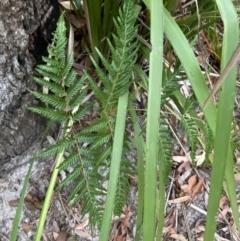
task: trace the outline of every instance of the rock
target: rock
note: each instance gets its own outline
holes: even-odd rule
[[[0,134],[0,165],[8,162],[10,158],[20,154],[33,144],[35,140],[39,139],[46,126],[46,121],[28,110],[26,106],[31,106],[36,104],[33,96],[29,93],[28,89],[36,89],[37,87],[31,77],[36,61],[41,60],[42,55],[46,53],[47,42],[50,42],[51,34],[55,29],[57,19],[59,15],[58,0],[44,0],[40,1],[34,0],[0,0]]]

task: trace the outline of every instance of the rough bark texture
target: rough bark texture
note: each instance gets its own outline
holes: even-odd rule
[[[54,30],[56,21],[59,14],[57,0],[0,0],[0,165],[8,161],[10,158],[20,154],[28,148],[40,136],[46,124],[43,119],[27,110],[27,106],[34,106],[34,98],[27,90],[37,88],[31,77],[36,60],[40,60],[42,55],[46,53],[47,41],[50,41],[51,32]]]

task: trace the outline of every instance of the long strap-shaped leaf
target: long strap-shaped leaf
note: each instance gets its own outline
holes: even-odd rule
[[[143,233],[143,241],[153,241],[155,238],[156,209],[156,205],[157,175],[156,177],[157,169],[158,154],[159,130],[160,104],[161,98],[162,76],[162,69],[163,47],[163,14],[162,10],[163,8],[162,1],[150,0],[151,20],[151,36],[152,50],[150,54],[150,70],[148,93],[147,121],[146,138],[146,153],[145,176],[144,204]]]
[[[164,20],[165,32],[168,38],[169,39],[182,63],[193,88],[195,94],[201,106],[202,106],[209,93],[209,91],[205,83],[205,80],[202,74],[197,61],[195,57],[191,48],[182,32],[176,23],[167,11],[168,10],[164,10]],[[225,144],[228,148],[227,164],[225,170],[225,176],[228,195],[232,199],[230,199],[236,225],[239,229],[238,210],[236,194],[235,187],[234,175],[232,165],[233,167],[233,159],[228,139],[226,143],[223,139],[221,144]],[[214,136],[216,135],[216,124],[217,116],[216,109],[212,101],[204,110],[205,116]],[[220,183],[220,190],[222,187],[222,183],[217,174],[218,185]],[[229,53],[229,58],[235,48],[236,44],[232,46],[232,52]],[[215,162],[213,169],[215,166],[219,166],[219,162]],[[214,204],[218,208],[217,201],[215,201]],[[238,29],[234,31],[238,34]],[[206,240],[211,240],[210,238]]]
[[[204,102],[209,94],[209,91],[205,83],[205,80],[200,70],[199,65],[187,40],[183,33],[165,8],[164,10],[164,30],[166,35],[170,41],[182,63],[184,68],[193,88],[195,94],[201,106],[203,106]],[[228,35],[224,40],[223,55],[223,67],[225,66],[230,57],[237,45],[238,31],[236,14],[231,1],[222,1],[217,1],[224,21],[225,31],[225,36]],[[228,140],[219,136],[218,133],[219,143],[215,147],[222,145],[226,146],[228,151],[227,158],[224,154],[225,161],[227,160],[225,171],[226,190],[230,198],[234,219],[239,231],[240,230],[238,218],[238,210],[235,186],[236,186],[234,178],[233,167],[233,159],[230,146]],[[233,81],[226,80],[223,88],[224,94],[220,94],[222,99],[220,103],[221,110],[226,109],[230,119],[232,115],[232,106],[226,106],[228,102],[222,103],[230,97],[228,96],[231,92],[232,98],[234,95],[233,82],[235,69],[234,69],[229,77]],[[216,125],[217,115],[216,109],[212,101],[204,110],[204,114],[215,137],[216,137],[216,127],[226,129],[224,124],[224,128],[219,125]],[[214,171],[214,177],[216,174],[219,186],[215,188],[221,190],[222,184],[222,176],[218,176],[218,172]],[[213,169],[221,165],[226,165],[215,158]],[[214,220],[216,211],[214,211],[208,214],[208,219],[212,221]],[[221,117],[220,122],[225,121],[226,111],[218,116]],[[150,0],[144,0],[145,5],[150,9]],[[218,208],[218,201],[216,201],[210,206],[215,206],[215,209]],[[214,240],[210,238],[204,240]],[[230,129],[226,130],[230,133]],[[223,130],[217,129],[221,132]],[[229,54],[225,56],[227,52]],[[228,86],[229,83],[232,86]],[[229,126],[229,120],[227,125]],[[215,198],[219,200],[219,197]],[[213,221],[213,227],[215,225]],[[230,40],[233,35],[234,37]]]
[[[222,90],[220,94],[217,116],[216,133],[215,132],[214,152],[213,165],[209,199],[207,220],[206,227],[206,231],[204,237],[205,240],[213,240],[216,227],[215,218],[218,209],[218,205],[222,190],[222,186],[226,164],[228,162],[227,168],[232,162],[232,158],[230,154],[231,150],[229,144],[234,103],[236,88],[236,66],[230,72],[222,86]],[[216,0],[224,25],[224,34],[222,52],[221,71],[226,66],[238,43],[239,29],[236,11],[231,0],[226,0],[224,1]],[[227,182],[227,186],[229,197],[231,201],[232,207],[234,209],[233,213],[236,224],[239,228],[238,213],[234,201],[236,201],[235,194],[230,194],[230,190],[231,186],[236,186],[233,180],[233,170],[232,173],[225,173],[225,177]]]
[[[125,94],[119,97],[117,114],[116,125],[114,135],[112,154],[110,170],[110,174],[106,201],[104,214],[103,219],[99,241],[104,241],[108,240],[111,221],[111,219],[113,211],[116,192],[117,188],[118,179],[120,170],[120,165],[122,157],[122,152],[124,136],[126,119],[127,111],[128,97],[129,93],[127,91]]]

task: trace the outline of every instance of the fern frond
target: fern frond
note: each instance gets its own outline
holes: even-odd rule
[[[79,91],[83,89],[83,85],[85,80],[86,80],[87,76],[85,75],[82,76],[82,77],[77,80],[68,88],[66,92],[67,92],[67,96],[70,98],[74,97]]]
[[[86,135],[87,134],[84,134],[81,132],[78,133],[73,136],[73,140],[74,139],[80,142],[81,143],[94,143],[96,140],[97,139],[99,138],[98,135],[93,134],[91,133],[90,135],[90,133]]]
[[[94,123],[88,127],[87,127],[82,130],[82,133],[89,133],[103,130],[104,131],[105,129],[105,132],[108,126],[108,122],[104,119],[103,119],[101,120],[100,120]]]
[[[61,15],[58,22],[57,23],[57,28],[54,34],[53,33],[53,38],[52,45],[51,43],[48,47],[48,52],[51,56],[58,56],[59,60],[59,67],[62,68],[65,66],[65,62],[66,56],[65,51],[65,47],[67,43],[66,32],[66,27],[63,15]]]
[[[78,121],[82,119],[90,110],[92,107],[93,103],[90,103],[86,105],[85,106],[78,109],[72,116],[73,121]]]
[[[88,73],[84,71],[84,75],[85,73],[91,86],[97,98],[103,103],[106,101],[108,95],[101,90],[96,83]]]
[[[76,72],[73,71],[72,68],[74,61],[73,52],[72,50],[68,57],[64,67],[62,71],[62,77],[63,75],[66,79],[64,81],[66,86],[70,86],[72,82],[70,81],[75,80],[76,74]],[[75,73],[75,76],[71,78],[70,79],[66,78],[66,75],[67,77],[70,71],[74,73]]]
[[[56,64],[59,64],[57,63],[56,62],[55,60],[55,64],[57,66],[51,65],[49,64],[51,63],[46,63],[49,65],[39,65],[36,67],[36,71],[45,76],[48,72],[49,74],[50,75],[54,75],[58,76],[59,72],[59,66],[57,65]],[[54,61],[53,59],[51,62]]]
[[[98,167],[101,163],[103,164],[106,159],[111,155],[112,147],[110,144],[109,146],[107,146],[104,150],[99,156],[96,163]]]
[[[91,147],[90,150],[93,150],[99,147],[103,146],[103,144],[105,144],[109,142],[112,137],[112,135],[110,134],[106,134],[104,135],[100,135],[99,137],[94,143]]]
[[[44,86],[57,95],[61,95],[65,92],[65,88],[64,90],[63,86],[55,84],[54,82],[47,81],[41,78],[35,77],[33,77],[34,80],[41,85]]]
[[[82,96],[86,93],[83,86],[84,81],[87,79],[96,97],[100,103],[98,113],[98,120],[82,131],[69,138],[71,144],[65,148],[70,148],[70,154],[59,167],[62,171],[72,165],[73,170],[63,182],[59,185],[58,189],[70,182],[74,182],[78,181],[69,196],[69,200],[73,205],[79,201],[83,201],[82,210],[82,215],[89,213],[91,226],[96,224],[100,227],[104,206],[106,190],[104,188],[108,180],[110,163],[112,151],[112,141],[114,134],[119,96],[126,92],[132,83],[131,75],[137,56],[139,45],[136,39],[137,26],[135,26],[134,7],[134,1],[125,1],[124,7],[115,23],[117,34],[113,36],[114,44],[108,41],[110,50],[110,60],[106,59],[98,50],[96,50],[103,65],[104,70],[93,61],[98,77],[101,82],[101,86],[98,86],[97,81],[90,76],[86,71],[80,81],[69,81],[67,76],[71,76],[70,70],[66,67],[66,71],[61,70],[65,77],[58,83],[63,83],[68,87],[64,93],[68,102],[69,108],[72,109],[82,100]],[[134,169],[129,161],[123,158],[119,179],[119,184],[118,201],[116,202],[115,209],[117,213],[121,213],[126,200],[129,189],[129,184],[125,174],[134,172]],[[76,113],[68,115],[75,121],[79,119],[84,115],[89,108],[80,107]],[[129,150],[127,134],[124,136],[123,155]],[[62,142],[56,146],[48,153],[57,151]]]
[[[45,94],[43,93],[30,91],[35,97],[39,99],[44,103],[50,104],[51,105],[57,109],[65,109],[66,105],[66,103],[64,99],[59,97],[55,95],[49,94]]]
[[[204,129],[204,133],[203,131],[205,142],[205,161],[209,161],[209,155],[211,151],[213,148],[214,139],[213,134],[211,130],[207,124],[205,124]]]
[[[67,150],[72,147],[75,143],[75,140],[72,138],[65,138],[61,140],[60,140],[55,144],[47,148],[43,151],[38,154],[37,157],[38,158],[46,157],[48,156],[52,156],[65,150]]]
[[[75,84],[76,77],[77,75],[75,71],[74,70],[70,70],[68,74],[67,75],[63,75],[65,76],[64,80],[65,84],[65,86],[69,87]]]
[[[94,65],[95,68],[98,76],[99,78],[103,83],[105,87],[107,92],[111,90],[112,85],[111,82],[108,77],[104,72],[98,65],[94,59],[94,58],[91,57],[91,60]],[[113,69],[112,68],[110,64],[104,57],[96,47],[96,51],[101,59],[102,62],[107,71],[109,72]]]
[[[160,126],[159,135],[159,166],[162,171],[161,172],[163,175],[162,179],[164,184],[166,184],[168,179],[169,174],[171,170],[171,162],[173,149],[173,145],[171,135],[171,133],[169,129],[168,130],[166,124],[162,121],[160,122],[162,122]]]
[[[36,113],[37,113],[42,116],[54,121],[62,123],[67,121],[69,117],[67,116],[65,111],[55,110],[45,108],[37,107],[28,107],[28,109]]]
[[[122,172],[119,176],[118,185],[115,200],[114,210],[114,214],[118,216],[121,216],[123,208],[126,204],[128,196],[129,191],[130,189],[130,185],[129,180],[125,177],[123,173]]]
[[[181,120],[180,121],[184,128],[188,138],[189,145],[191,148],[191,155],[190,155],[193,161],[195,159],[196,149],[197,151],[198,138],[197,140],[198,135],[198,131],[196,127],[195,122],[190,118],[186,116],[182,116]]]
[[[42,57],[43,62],[44,62],[48,65],[53,67],[54,69],[57,68],[58,68],[58,62],[55,62],[57,61],[51,58],[42,56],[44,57]]]
[[[77,163],[79,159],[79,155],[78,151],[74,151],[66,158],[65,159],[60,165],[58,168],[60,171],[63,170],[67,169],[68,167],[73,166]]]
[[[65,185],[67,184],[74,181],[74,180],[79,178],[79,177],[82,172],[82,167],[80,163],[79,165],[75,166],[74,167],[73,171],[67,175],[67,176],[60,184],[57,188],[56,191],[60,190],[63,186],[67,186]]]
[[[175,91],[179,89],[179,85],[176,80],[176,73],[171,73],[171,74],[169,77],[170,68],[166,68],[168,69],[164,69],[163,74],[163,85],[161,99],[162,106],[168,102],[167,97],[170,97],[173,93]]]
[[[230,144],[232,148],[232,152],[234,153],[237,147],[238,148],[240,145],[240,137],[238,128],[236,128],[236,124],[233,124],[232,127],[231,135],[230,140]]]
[[[58,84],[61,84],[62,78],[62,76],[59,76],[58,72],[57,74],[49,72],[50,71],[46,71],[39,68],[36,68],[36,71],[43,76],[48,78],[52,81]],[[52,68],[50,67],[48,66],[48,68]]]
[[[69,103],[69,107],[72,109],[73,109],[81,104],[82,101],[85,97],[87,93],[87,90],[85,89],[83,90],[74,97]]]

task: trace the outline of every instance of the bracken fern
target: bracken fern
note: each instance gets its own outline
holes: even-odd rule
[[[90,222],[94,227],[95,223],[100,228],[102,217],[107,184],[109,176],[109,170],[113,144],[114,130],[115,128],[118,99],[122,94],[126,92],[131,84],[131,75],[136,59],[139,45],[135,39],[137,31],[137,26],[135,26],[136,17],[134,17],[134,1],[128,0],[123,4],[123,8],[119,10],[119,17],[114,21],[117,35],[113,35],[114,44],[108,40],[110,51],[110,60],[107,59],[96,49],[104,68],[103,69],[91,58],[94,65],[98,76],[103,86],[98,86],[93,78],[88,73],[84,71],[84,75],[86,76],[99,103],[98,120],[93,123],[78,133],[68,140],[69,147],[76,150],[69,155],[59,167],[61,171],[71,166],[75,167],[73,171],[59,186],[58,189],[62,188],[66,184],[74,180],[78,181],[76,185],[69,196],[69,200],[74,204],[82,199],[87,201],[83,202],[82,211],[82,216],[86,213],[90,213]],[[129,138],[125,136],[121,166],[114,210],[115,214],[120,215],[125,204],[130,186],[126,174],[133,174],[134,169],[131,163],[125,157],[125,153],[129,152]],[[58,150],[58,143],[52,149]]]

